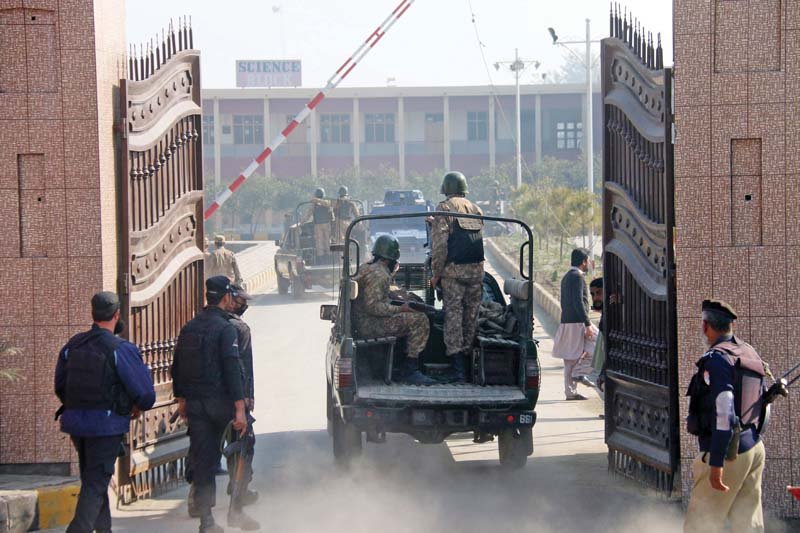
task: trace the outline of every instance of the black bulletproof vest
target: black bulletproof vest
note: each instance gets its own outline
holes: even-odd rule
[[[484,262],[484,251],[482,233],[481,229],[466,229],[462,227],[458,219],[454,217],[452,230],[448,238],[448,262],[458,264],[469,264]]]
[[[333,221],[333,212],[330,206],[314,204],[313,213],[313,222],[316,224],[328,223]]]
[[[77,335],[70,340],[67,345],[66,378],[64,405],[65,409],[89,409],[110,410],[124,416],[131,414],[132,401],[128,396],[116,370],[114,351],[124,341],[107,330],[94,326],[91,330]]]
[[[219,352],[220,338],[222,332],[229,324],[221,312],[210,309],[205,309],[182,328],[174,354],[178,375],[173,375],[173,380],[178,381],[187,399],[213,398],[225,396],[225,388],[223,380],[223,362]]]

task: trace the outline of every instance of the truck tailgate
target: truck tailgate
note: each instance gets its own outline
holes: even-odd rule
[[[420,405],[485,405],[526,402],[527,398],[519,387],[513,386],[482,386],[470,384],[447,384],[427,386],[421,386],[397,384],[370,384],[358,386],[356,393],[356,400],[395,402]]]

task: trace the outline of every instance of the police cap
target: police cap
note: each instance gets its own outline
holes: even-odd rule
[[[715,300],[707,299],[702,302],[702,312],[710,312],[730,320],[736,320],[738,316],[732,307],[727,303],[721,300]]]
[[[223,275],[219,275],[208,278],[205,283],[206,285],[206,293],[211,299],[220,300],[224,295],[233,291],[232,286],[228,277]]]
[[[92,316],[97,320],[110,320],[114,314],[120,307],[120,302],[116,293],[108,291],[102,291],[93,295],[91,300]]]
[[[252,296],[248,294],[240,284],[231,284],[231,293],[233,297],[238,297],[247,300],[251,300]]]
[[[224,235],[220,234],[216,234],[214,238],[214,242],[217,244],[221,243],[225,243],[225,239]]]

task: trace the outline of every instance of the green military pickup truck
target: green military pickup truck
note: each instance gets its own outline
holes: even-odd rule
[[[518,220],[472,215],[455,215],[517,225],[529,238],[521,247],[518,278],[507,280],[502,291],[497,280],[487,272],[483,284],[484,305],[508,316],[511,328],[480,329],[475,341],[468,383],[419,386],[402,383],[394,378],[404,359],[405,338],[363,338],[356,329],[351,310],[359,290],[355,277],[367,254],[350,235],[360,224],[453,213],[421,213],[360,217],[349,226],[342,251],[343,268],[340,283],[338,305],[322,305],[319,317],[333,322],[326,358],[328,428],[333,440],[333,453],[337,463],[346,464],[362,450],[364,435],[368,442],[384,443],[387,433],[403,433],[413,436],[419,443],[440,443],[452,434],[473,433],[476,442],[485,442],[498,437],[500,465],[510,468],[522,468],[533,451],[532,428],[536,421],[535,407],[539,392],[540,370],[536,343],[533,338],[532,249],[532,235],[529,226]],[[399,269],[395,276],[396,287],[418,296],[429,306],[441,307],[430,287],[431,272],[429,262],[405,263],[401,254]],[[432,378],[444,373],[448,367],[443,340],[443,313],[430,310],[428,316],[431,331],[427,346],[421,356],[421,369]]]

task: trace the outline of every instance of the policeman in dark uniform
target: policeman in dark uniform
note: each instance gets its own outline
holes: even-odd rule
[[[194,505],[200,517],[200,532],[220,533],[224,530],[215,523],[211,509],[215,504],[215,473],[221,457],[220,443],[227,425],[231,423],[234,430],[242,434],[247,430],[243,373],[236,329],[229,321],[234,305],[233,287],[227,276],[215,276],[206,280],[206,298],[209,305],[182,328],[176,345],[172,368],[173,390],[181,415],[188,419],[190,430],[190,445],[188,459],[194,490]],[[258,529],[259,524],[242,512],[228,515],[228,526],[249,530]]]
[[[229,319],[230,323],[236,328],[238,337],[239,351],[244,373],[244,384],[245,406],[248,413],[254,410],[254,385],[253,354],[250,327],[243,321],[242,316],[248,308],[248,302],[252,298],[240,285],[233,285],[233,303],[234,307]],[[230,512],[240,511],[242,506],[255,503],[259,495],[257,491],[248,490],[247,485],[252,479],[252,463],[254,455],[253,446],[249,446],[245,457],[247,464],[244,485],[236,501],[231,501]],[[228,471],[233,477],[235,469],[230,461],[228,467]],[[232,487],[229,483],[228,493],[232,495]]]
[[[55,393],[63,404],[56,416],[60,416],[61,431],[70,435],[78,456],[81,482],[80,492],[74,517],[66,531],[70,533],[111,532],[111,519],[108,495],[108,485],[122,447],[123,435],[129,431],[130,419],[151,408],[155,401],[155,392],[149,369],[144,363],[139,348],[115,335],[124,331],[124,324],[120,318],[120,301],[114,292],[98,292],[91,299],[93,324],[90,330],[74,336],[60,351],[55,372]]]
[[[764,526],[761,499],[761,483],[765,460],[765,450],[760,438],[764,381],[767,370],[758,353],[749,345],[734,336],[732,326],[737,316],[731,306],[719,300],[705,300],[702,305],[702,328],[710,350],[697,362],[698,371],[692,379],[689,389],[690,402],[687,430],[698,437],[700,452],[693,465],[693,488],[684,526],[684,532],[715,532],[724,530],[726,521],[730,521],[734,531],[763,531]]]

